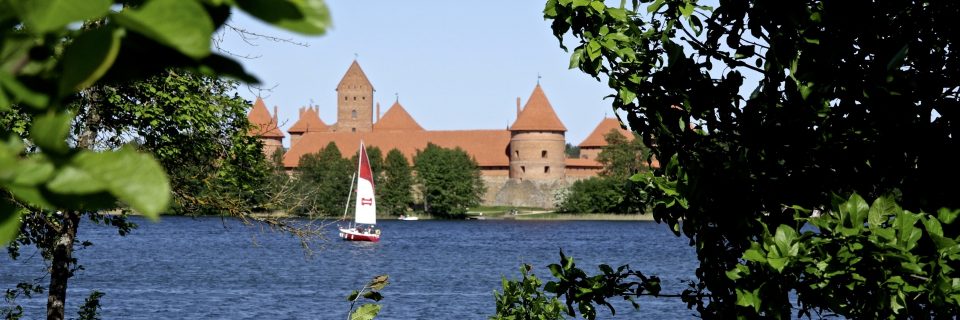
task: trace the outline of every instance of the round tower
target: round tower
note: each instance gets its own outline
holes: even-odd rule
[[[557,116],[538,83],[522,111],[519,107],[519,98],[518,102],[518,118],[510,128],[511,133],[510,150],[510,178],[518,180],[551,181],[557,181],[565,178],[565,127]]]
[[[373,123],[373,98],[374,88],[356,61],[354,61],[351,65],[339,84],[337,88],[337,121],[334,131],[349,132],[367,132],[371,131]]]

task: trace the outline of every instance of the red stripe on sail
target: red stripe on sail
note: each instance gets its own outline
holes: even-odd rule
[[[374,184],[372,172],[365,148],[361,141],[361,147],[359,159],[360,163],[359,168],[359,177],[368,181],[370,181],[372,187]]]

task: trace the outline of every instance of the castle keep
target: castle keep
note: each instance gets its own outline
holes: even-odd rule
[[[394,102],[381,117],[379,102],[374,109],[374,88],[358,63],[353,61],[337,87],[337,122],[328,125],[322,121],[316,106],[300,108],[298,119],[290,128],[290,147],[285,153],[282,161],[287,170],[298,167],[300,158],[304,155],[317,152],[333,141],[347,158],[354,154],[362,139],[367,146],[376,146],[385,153],[392,149],[398,149],[411,161],[417,150],[423,150],[429,142],[448,149],[458,147],[475,157],[488,190],[483,199],[485,205],[553,207],[556,193],[564,189],[573,181],[596,175],[603,167],[595,158],[605,144],[603,136],[612,130],[617,130],[630,140],[633,136],[627,131],[620,128],[617,119],[607,118],[579,145],[584,151],[577,160],[565,157],[565,136],[566,128],[557,115],[540,85],[536,86],[524,105],[518,97],[516,121],[506,130],[424,130],[399,102]],[[259,136],[264,143],[264,152],[269,156],[282,147],[283,133],[279,130],[276,108],[272,117],[263,101],[258,97],[248,117],[257,129],[250,134]]]

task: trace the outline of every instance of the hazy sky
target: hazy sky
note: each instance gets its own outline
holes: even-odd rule
[[[319,105],[321,118],[328,124],[336,122],[336,86],[355,56],[376,90],[373,102],[380,102],[384,114],[399,94],[399,102],[427,130],[504,129],[515,120],[516,98],[520,97],[524,105],[541,75],[540,82],[548,98],[568,130],[567,142],[579,144],[606,115],[612,116],[610,101],[602,98],[611,92],[605,85],[576,70],[568,70],[569,54],[561,49],[542,13],[545,1],[532,0],[458,1],[405,1],[329,0],[328,4],[332,13],[334,28],[321,37],[302,37],[267,26],[240,14],[233,17],[231,24],[256,32],[307,43],[308,47],[260,40],[251,45],[229,32],[225,35],[222,47],[235,53],[259,57],[241,62],[271,90],[260,92],[271,111],[275,105],[279,107],[279,118],[284,132],[297,120],[297,108],[311,104]],[[259,92],[242,86],[238,93],[252,102]]]

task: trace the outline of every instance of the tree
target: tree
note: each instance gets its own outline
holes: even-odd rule
[[[785,293],[796,288],[776,285],[777,295],[767,291],[762,297],[739,294],[737,281],[726,274],[741,262],[745,252],[767,232],[785,226],[799,230],[809,212],[791,208],[806,208],[828,213],[834,193],[844,198],[855,192],[872,199],[890,195],[906,209],[916,212],[937,212],[941,207],[958,208],[960,185],[945,182],[960,179],[960,168],[949,162],[960,154],[954,130],[960,89],[960,60],[955,49],[958,30],[952,20],[960,14],[960,7],[950,2],[905,1],[878,5],[868,2],[783,1],[775,3],[723,0],[716,9],[699,5],[697,1],[657,0],[643,8],[634,0],[632,8],[607,6],[601,1],[547,1],[544,13],[561,44],[571,34],[576,43],[570,65],[608,83],[614,108],[626,111],[630,124],[663,165],[644,185],[651,194],[654,217],[692,240],[700,262],[695,289],[684,298],[706,318],[727,318],[751,310],[750,296],[781,307],[760,309],[767,316],[783,316],[790,304]],[[798,296],[797,304],[838,312],[830,305]],[[958,227],[944,226],[944,237],[956,238]],[[925,250],[935,250],[932,243],[921,243]],[[906,307],[924,310],[921,305]]]
[[[347,196],[350,191],[351,178],[355,166],[351,160],[343,158],[338,148],[334,142],[330,142],[325,148],[314,154],[307,154],[301,157],[298,169],[298,182],[299,194],[308,198],[309,204],[303,208],[311,211],[300,212],[311,215],[339,216],[347,205]]]
[[[383,168],[383,173],[377,189],[380,194],[378,204],[378,208],[383,212],[390,214],[404,214],[413,202],[412,190],[413,180],[409,163],[404,155],[398,149],[391,149],[388,153]]]
[[[33,1],[2,0],[0,5],[0,47],[4,48],[0,61],[0,111],[7,119],[13,105],[29,115],[14,122],[28,126],[0,127],[0,243],[6,243],[18,236],[23,226],[32,233],[45,233],[44,256],[50,260],[50,278],[47,319],[63,319],[68,280],[74,263],[73,249],[81,216],[102,209],[116,208],[118,202],[153,219],[167,209],[170,197],[169,180],[154,156],[140,152],[132,145],[112,150],[94,149],[101,128],[97,114],[79,121],[70,106],[102,102],[104,93],[97,84],[114,84],[140,80],[171,68],[188,68],[214,76],[223,75],[254,81],[234,60],[210,52],[212,32],[223,25],[235,5],[264,21],[292,31],[310,34],[323,34],[330,19],[322,1],[277,1],[266,7],[259,1],[211,2],[164,0],[137,2],[100,0],[86,1],[81,5],[55,0]],[[44,217],[42,224],[29,218]]]
[[[580,157],[580,148],[579,146],[575,146],[569,143],[565,143],[565,154],[567,158],[571,158],[575,159]]]
[[[485,190],[477,163],[469,154],[459,148],[453,149],[448,149],[429,143],[424,150],[419,150],[414,158],[414,165],[416,176],[424,201],[425,211],[432,215],[444,217],[462,217],[466,212],[467,208],[479,205],[481,197]]]
[[[635,174],[648,169],[648,163],[642,159],[647,153],[640,139],[627,140],[618,130],[614,129],[603,136],[607,144],[599,153],[596,160],[605,166],[599,175],[620,180],[625,180]]]

